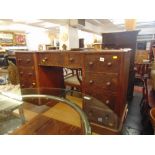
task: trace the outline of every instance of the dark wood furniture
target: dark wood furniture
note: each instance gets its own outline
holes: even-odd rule
[[[154,54],[155,48],[155,41],[151,41],[150,49],[149,56],[150,61],[154,61],[154,58],[155,54],[154,56],[155,52]]]
[[[134,79],[135,75],[134,68],[134,62],[135,58],[136,46],[137,36],[139,31],[125,31],[123,32],[106,33],[103,33],[102,36],[102,41],[103,45],[102,48],[115,49],[126,48],[130,48],[132,49],[130,53],[130,70],[129,74],[128,89],[128,94],[127,96],[128,100],[131,100],[133,96],[134,84]]]
[[[139,83],[140,81],[143,89],[143,96],[140,104],[141,108],[141,112],[144,113],[146,113],[144,112],[148,109],[145,108],[145,104],[149,105],[147,104],[149,104],[148,93],[148,86],[147,82],[148,84],[148,80],[150,77],[150,71],[151,73],[150,63],[143,63],[139,64],[135,64],[135,76],[136,80],[139,80]]]
[[[64,81],[63,71],[63,67],[72,68],[82,68],[82,92],[86,94],[90,95],[100,100],[106,105],[99,104],[90,105],[87,103],[83,102],[83,108],[87,115],[91,123],[93,130],[99,133],[104,134],[119,134],[120,130],[113,130],[111,128],[107,128],[102,124],[111,120],[111,116],[116,115],[118,119],[119,123],[117,124],[122,124],[125,116],[126,106],[126,100],[128,84],[129,67],[130,57],[130,52],[127,50],[112,50],[92,51],[56,51],[32,52],[17,52],[16,55],[17,65],[19,70],[20,78],[20,82],[21,88],[38,88],[39,93],[41,87],[50,88],[65,88]],[[109,111],[113,110],[113,113],[104,115],[105,111],[104,112],[105,105],[110,109]]]

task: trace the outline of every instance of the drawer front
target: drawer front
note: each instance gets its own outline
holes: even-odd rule
[[[104,108],[104,105],[106,105],[110,108],[115,111],[115,106],[117,106],[117,102],[116,100],[117,98],[116,93],[111,92],[103,90],[104,89],[91,89],[88,87],[86,87],[85,90],[85,94],[87,94],[91,96],[92,96],[102,102],[99,103],[101,103],[100,106]]]
[[[113,54],[115,55],[86,55],[85,58],[85,65],[86,71],[104,72],[109,72],[114,73],[119,72],[120,66],[120,56],[118,55]]]
[[[64,65],[65,60],[64,57],[63,53],[39,53],[39,63],[40,65],[49,66],[60,66]]]
[[[35,70],[32,68],[18,68],[20,81],[21,87],[22,88],[35,88],[36,86],[36,79]]]
[[[85,78],[84,81],[85,87],[89,87],[88,88],[97,90],[100,89],[104,89],[108,91],[116,91],[118,87],[118,74],[108,74],[98,73],[86,72]]]
[[[37,87],[36,80],[32,80],[32,81],[24,79],[20,79],[20,85],[22,89],[25,88],[36,88]]]
[[[78,53],[70,53],[69,52],[68,57],[67,63],[68,67],[75,68],[73,67],[81,68],[82,64],[82,56]]]
[[[118,119],[116,114],[109,109],[105,109],[95,106],[87,106],[87,103],[84,108],[84,110],[86,114],[87,115],[90,122],[92,122],[102,125],[109,127],[113,129],[117,129],[118,125]]]
[[[34,64],[33,54],[29,53],[16,53],[16,61],[18,66],[33,66]]]

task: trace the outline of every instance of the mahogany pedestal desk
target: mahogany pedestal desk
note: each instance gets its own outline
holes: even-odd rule
[[[102,116],[104,113],[104,106],[100,105],[89,105],[89,103],[83,102],[83,109],[86,113],[94,131],[101,134],[120,134],[120,132],[125,115],[126,108],[127,102],[126,97],[127,99],[128,78],[129,74],[130,50],[117,50],[85,51],[54,51],[32,52],[16,52],[16,61],[19,73],[20,83],[21,88],[36,88],[40,94],[40,88],[64,88],[63,67],[70,68],[82,68],[82,93],[90,95],[98,99],[104,103],[109,109],[113,111],[113,114],[107,114]],[[112,118],[110,115],[116,115],[117,117],[118,125],[117,129],[113,129],[113,127],[108,127],[104,126],[104,122]]]

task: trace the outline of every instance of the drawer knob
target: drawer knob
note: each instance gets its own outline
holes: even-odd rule
[[[92,66],[93,64],[92,60],[91,62],[90,60],[89,65]]]
[[[23,75],[23,72],[20,72],[20,75]]]
[[[19,62],[23,60],[19,58],[18,60]]]
[[[75,60],[73,58],[69,58],[69,61],[72,62]]]
[[[28,73],[29,76],[32,76],[32,73]]]
[[[89,116],[93,116],[93,112],[91,110],[88,114]]]
[[[92,84],[95,82],[92,80],[90,80],[89,83]]]
[[[110,102],[111,101],[107,100],[104,102],[108,105]]]
[[[25,85],[23,84],[21,84],[22,89]]]
[[[113,63],[109,62],[108,61],[107,66],[111,67],[109,66],[112,66],[112,64]]]
[[[45,63],[47,60],[46,56],[43,60],[42,58],[42,63]]]
[[[30,62],[32,61],[29,59],[26,60],[28,64]]]
[[[37,84],[34,82],[33,81],[32,86],[35,86]]]
[[[105,120],[109,120],[109,115],[106,115],[105,118]]]
[[[107,82],[106,85],[109,86],[111,85],[111,82]]]

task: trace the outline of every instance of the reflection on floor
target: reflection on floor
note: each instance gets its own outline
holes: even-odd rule
[[[77,127],[80,127],[80,120],[78,115],[70,108],[62,104],[57,104],[54,108],[50,109],[46,106],[41,106],[43,107],[27,104],[25,104],[24,107],[24,111],[27,122],[28,121],[32,119],[38,115],[39,113],[43,113],[44,116],[51,117],[59,121],[63,121],[65,123],[71,124]],[[143,129],[142,126],[141,121],[140,106],[139,106],[141,98],[142,98],[142,91],[141,87],[135,87],[135,91],[134,96],[132,101],[128,103],[128,112],[127,116],[122,132],[123,135],[137,135],[141,134]],[[9,118],[3,117],[5,118],[0,118],[0,134],[6,134],[10,133],[15,129],[21,126],[21,120],[17,117],[16,113],[17,113],[15,110],[15,115],[10,115]],[[74,97],[71,97],[77,104],[81,106],[81,102],[83,102],[79,99],[75,99]],[[155,98],[151,98],[151,94],[153,93],[149,93],[149,97],[151,100],[151,104],[154,104],[155,106]],[[69,116],[72,115],[72,117]],[[148,91],[151,92],[150,90]]]
[[[72,109],[67,106],[63,104],[56,104],[56,106],[54,108],[48,109],[48,107],[46,106],[39,107],[34,105],[33,106],[29,104],[25,104],[24,109],[25,116],[27,121],[28,121],[35,117],[40,113],[43,113],[44,116],[53,118],[59,121],[61,120],[62,122],[74,125],[75,126],[80,127],[80,120],[78,114],[72,110]],[[139,105],[140,101],[142,96],[141,93],[134,93],[134,97],[132,101],[129,103],[128,108],[128,113],[122,132],[123,135],[137,135],[141,134],[142,128],[141,121],[141,117]],[[14,116],[10,116],[11,118],[0,120],[0,134],[6,134],[10,133],[21,125],[21,121],[17,116],[13,115]],[[79,98],[78,100],[73,97],[71,97],[77,104],[81,106],[81,101]],[[72,116],[72,117],[70,116],[71,114]]]
[[[8,134],[12,132],[17,128],[20,127],[22,122],[21,123],[21,119],[15,115],[10,115],[10,116],[6,118],[6,117],[1,118],[0,121],[0,135]]]

